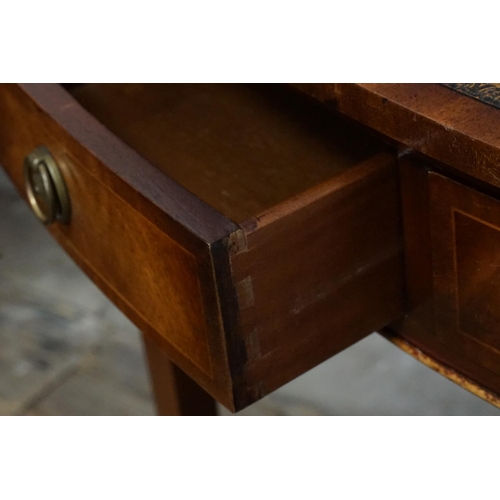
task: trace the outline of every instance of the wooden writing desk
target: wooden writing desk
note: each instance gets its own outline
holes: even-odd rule
[[[232,410],[239,410],[378,329],[410,353],[495,404],[500,390],[499,325],[496,254],[500,255],[500,216],[498,158],[500,153],[499,110],[439,85],[344,84],[256,85],[118,85],[86,84],[73,86],[43,85],[0,85],[0,160],[22,195],[27,196],[53,236],[92,279],[143,332],[159,409],[162,414],[214,414],[213,397]]]

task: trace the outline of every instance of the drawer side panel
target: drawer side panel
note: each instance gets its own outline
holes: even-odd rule
[[[241,331],[246,340],[248,356],[246,371],[249,399],[261,397],[402,315],[404,308],[404,277],[398,177],[395,157],[389,153],[382,153],[338,177],[322,184],[253,221],[254,227],[247,226],[246,244],[240,244],[232,260],[233,277],[239,298]]]

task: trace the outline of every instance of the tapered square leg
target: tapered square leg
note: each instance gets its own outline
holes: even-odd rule
[[[216,404],[214,399],[174,364],[156,344],[143,335],[143,341],[145,348],[154,395],[159,416],[216,416]]]

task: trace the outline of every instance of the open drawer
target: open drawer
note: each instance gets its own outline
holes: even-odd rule
[[[285,87],[261,85],[195,85],[89,84],[66,88],[57,84],[0,85],[0,162],[24,194],[23,159],[38,146],[45,145],[60,170],[70,198],[71,212],[68,223],[56,222],[47,227],[56,239],[118,307],[189,375],[225,406],[236,411],[260,398],[377,329],[398,318],[403,313],[403,267],[398,178],[395,155],[376,139]]]

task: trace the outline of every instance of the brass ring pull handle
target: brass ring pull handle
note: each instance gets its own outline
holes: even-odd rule
[[[57,220],[64,223],[68,223],[70,218],[70,201],[65,182],[61,174],[58,166],[48,149],[44,146],[39,146],[24,159],[24,169],[25,185],[29,203],[33,211],[39,220],[45,224],[50,224]]]

